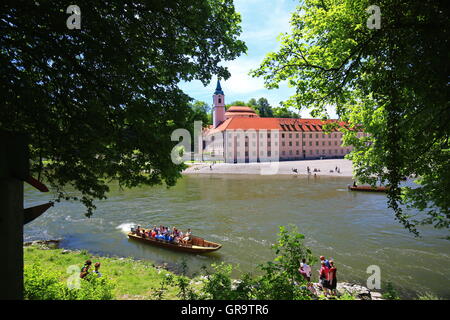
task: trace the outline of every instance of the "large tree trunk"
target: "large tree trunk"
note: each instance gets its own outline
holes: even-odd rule
[[[0,299],[23,299],[23,182],[17,179],[10,178],[8,179],[0,179],[0,272]]]
[[[24,217],[23,198],[23,182],[29,175],[29,169],[28,162],[29,160],[26,136],[18,134],[14,134],[0,131],[0,300],[9,299],[23,299],[23,221]]]

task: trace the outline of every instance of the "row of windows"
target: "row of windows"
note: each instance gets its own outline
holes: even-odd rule
[[[322,134],[322,138],[333,138],[331,137],[337,138],[342,136],[342,133],[336,133],[332,134]],[[309,138],[313,138],[313,134],[312,133],[308,134],[303,133],[301,138],[307,138],[309,135]],[[289,138],[293,138],[293,134],[289,132],[288,136]],[[295,137],[295,138],[299,138],[301,134],[297,133],[296,132]],[[254,131],[252,134],[252,138],[256,138],[256,134]],[[281,137],[284,138],[287,136],[284,132],[283,134],[282,132]],[[236,133],[235,137],[240,138],[240,133]],[[228,138],[232,138],[232,134],[228,132]],[[267,138],[271,138],[271,133],[267,133]],[[260,133],[258,137],[263,138],[264,134]],[[316,132],[315,137],[317,139],[319,138],[319,134],[317,133]],[[277,133],[274,133],[274,138],[278,137]],[[247,134],[245,134],[246,137],[250,136]]]
[[[333,150],[328,150],[328,154],[330,155],[334,154],[336,155],[340,154],[343,155],[345,150],[341,149],[339,150],[335,149],[333,153]],[[318,155],[325,155],[327,154],[326,150],[322,150],[322,152],[319,151],[321,150],[316,150],[315,154]],[[289,150],[289,155],[294,155],[294,154],[293,150]],[[245,150],[245,156],[247,157],[249,156],[249,152]],[[267,156],[271,157],[271,151],[267,151]],[[300,155],[300,154],[299,150],[296,150],[295,155]],[[313,155],[313,150],[309,150],[309,155]],[[285,156],[287,152],[283,151],[282,151],[281,155]],[[232,153],[228,151],[228,156],[232,158]],[[253,151],[251,155],[256,156],[256,151]],[[260,153],[261,157],[262,155],[263,157],[264,153],[262,150]],[[278,155],[278,151],[274,151],[274,155]],[[237,157],[240,157],[240,152],[237,152]],[[350,152],[350,150],[346,150],[345,153]]]
[[[288,141],[288,146],[292,146],[293,145],[292,141]],[[334,145],[337,146],[341,144],[338,144],[338,141],[334,141]],[[256,143],[254,140],[252,143],[252,146],[256,147]],[[278,146],[278,142],[276,140],[274,143],[274,146]],[[302,143],[302,146],[306,146],[306,142],[304,140]],[[328,146],[332,146],[332,142],[330,141],[328,141]],[[232,143],[230,141],[228,144],[228,147],[232,147]],[[296,141],[294,145],[299,146],[299,141]],[[271,146],[271,141],[267,142],[267,146]],[[309,146],[313,146],[313,145],[312,141],[309,141]],[[319,146],[319,141],[316,141],[315,146]],[[325,141],[322,141],[322,146],[324,146],[326,145]],[[245,146],[247,147],[249,146],[248,142],[245,142]],[[282,146],[286,146],[286,144],[283,140],[282,145]],[[236,146],[239,147],[240,145],[239,141],[238,143],[237,141]],[[263,146],[264,145],[261,141],[259,146]]]
[[[324,133],[320,135],[323,138],[338,138],[342,137],[343,133],[336,133],[324,134]],[[312,139],[313,137],[313,133],[311,133],[307,134],[303,133],[301,138],[306,138],[308,137]],[[287,134],[283,133],[282,132],[281,137],[284,138],[287,136],[290,138],[294,138],[292,133]],[[366,136],[369,134],[363,133],[358,133],[358,136]],[[299,138],[301,134],[297,133],[296,132],[295,137],[295,138]],[[320,134],[319,133],[315,133],[315,138],[318,139]],[[267,138],[271,138],[271,133],[267,133]],[[256,138],[256,133],[253,132],[252,135],[253,138]],[[232,134],[228,133],[228,138],[232,138]],[[274,138],[278,138],[278,134],[274,133]],[[260,133],[259,135],[261,139],[262,138],[264,134]],[[237,133],[236,136],[238,138],[240,137],[240,133]],[[248,136],[248,133],[244,135]]]

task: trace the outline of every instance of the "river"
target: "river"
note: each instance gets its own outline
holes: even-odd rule
[[[211,175],[186,175],[173,187],[168,189],[164,186],[146,187],[123,190],[113,183],[107,200],[96,202],[97,209],[92,218],[86,218],[83,214],[83,206],[78,203],[68,202],[57,203],[43,215],[25,227],[24,241],[62,238],[62,247],[72,249],[86,249],[97,254],[133,257],[139,259],[147,259],[177,267],[184,258],[191,272],[199,271],[201,266],[221,262],[239,265],[239,270],[255,272],[257,264],[273,259],[273,253],[269,246],[276,241],[279,225],[295,224],[305,236],[305,243],[315,254],[333,258],[338,269],[338,280],[354,281],[365,285],[368,276],[367,267],[374,264],[380,267],[382,286],[389,280],[404,298],[415,298],[417,293],[430,292],[442,298],[450,298],[450,276],[448,271],[450,263],[450,242],[443,238],[447,233],[428,227],[420,227],[422,237],[417,239],[394,220],[392,212],[386,206],[386,195],[377,193],[351,192],[345,187],[352,182],[350,178],[297,176]],[[194,234],[224,245],[219,251],[206,255],[193,255],[145,245],[127,239],[125,232],[130,225],[135,223],[143,226],[151,224],[175,226],[184,230],[190,226]],[[52,197],[26,186],[25,191],[25,207],[43,203]]]

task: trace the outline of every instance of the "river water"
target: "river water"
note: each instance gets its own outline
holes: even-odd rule
[[[168,189],[164,186],[146,187],[124,190],[113,184],[108,199],[96,203],[97,209],[92,218],[84,217],[82,204],[67,202],[58,203],[42,216],[26,226],[24,240],[63,238],[62,247],[72,249],[87,249],[93,253],[146,259],[176,267],[185,259],[191,272],[199,271],[201,266],[221,262],[231,263],[243,271],[255,272],[257,264],[272,260],[274,256],[269,246],[276,241],[279,226],[293,224],[305,235],[305,243],[315,254],[333,258],[337,266],[339,280],[354,281],[364,285],[369,275],[366,271],[369,265],[380,266],[382,286],[389,280],[404,298],[415,298],[418,292],[431,292],[443,298],[450,298],[450,242],[444,239],[446,233],[429,227],[420,228],[422,238],[416,239],[394,220],[392,212],[387,208],[385,194],[351,192],[345,187],[352,182],[349,178],[285,176],[221,175],[188,175],[179,180],[176,186]],[[219,251],[205,255],[193,255],[141,244],[127,239],[125,232],[131,224],[175,226],[184,230],[190,226],[194,234],[224,245]],[[43,203],[51,197],[26,186],[25,195],[25,207]]]

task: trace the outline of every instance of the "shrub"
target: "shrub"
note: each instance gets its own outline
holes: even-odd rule
[[[90,274],[84,279],[80,279],[80,289],[75,288],[71,289],[66,285],[66,283],[60,280],[60,276],[55,272],[51,270],[45,270],[38,264],[33,265],[25,265],[24,270],[24,298],[31,300],[108,300],[113,299],[114,295],[113,294],[114,286],[112,282],[105,277],[98,278],[94,275]]]
[[[388,300],[400,300],[400,298],[396,290],[392,284],[391,282],[387,282],[385,291],[382,295],[382,298]]]

